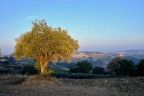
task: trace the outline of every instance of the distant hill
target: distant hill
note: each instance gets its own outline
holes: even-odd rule
[[[106,67],[106,66],[111,59],[111,54],[109,53],[110,54],[99,52],[92,52],[85,51],[81,52],[75,52],[72,56],[71,62],[69,64],[65,61],[61,61],[55,64],[56,65],[51,65],[51,67],[57,70],[67,70],[75,66],[76,63],[78,62],[87,60],[89,62],[94,66],[101,66]]]
[[[115,53],[120,54],[121,57],[125,59],[131,60],[135,62],[135,64],[138,64],[141,59],[144,59],[144,50],[126,50],[124,51],[120,51]]]
[[[110,53],[97,52],[93,51],[89,52],[91,51],[84,51],[76,52],[72,55],[72,59],[71,59],[70,63],[69,63],[64,60],[62,60],[55,64],[52,64],[51,67],[57,70],[62,70],[66,71],[75,66],[76,63],[78,62],[87,60],[89,62],[94,66],[99,66],[106,67],[109,62],[114,58],[118,56],[120,56],[122,58],[126,59],[131,60],[136,64],[138,64],[141,59],[144,59],[144,50],[124,50],[126,51],[121,51]],[[14,59],[16,63],[17,65],[22,64],[27,64],[27,62],[31,64],[34,64],[35,63],[35,59],[23,58],[22,60],[17,63],[18,62]],[[1,62],[5,59],[1,58],[0,61]],[[10,59],[11,62],[13,59]],[[13,64],[15,64],[14,62]]]
[[[70,64],[66,64],[66,61],[63,61],[63,64],[62,62],[58,64],[56,64],[54,68],[59,69],[66,69],[66,70],[72,67],[72,65],[73,67],[75,63],[86,60],[90,62],[92,64],[94,65],[92,66],[99,66],[106,67],[109,62],[114,58],[118,56],[119,56],[124,59],[131,60],[136,64],[138,64],[141,59],[144,59],[144,50],[126,50],[124,51],[120,51],[112,53],[109,53],[95,52],[94,51],[90,52],[88,51],[76,52],[72,55],[72,59]]]
[[[126,51],[122,51],[116,52],[120,54],[123,53],[126,55],[144,55],[144,50],[124,50]]]
[[[86,54],[88,53],[84,52],[76,52],[78,53],[74,53],[72,56],[72,58],[82,58],[86,57],[86,58],[90,56]]]

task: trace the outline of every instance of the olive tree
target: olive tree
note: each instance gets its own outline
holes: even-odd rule
[[[48,24],[44,21],[46,20],[41,20],[33,22],[33,26],[31,30],[30,31],[23,34],[18,38],[16,40],[16,44],[14,52],[16,58],[19,59],[22,57],[34,58],[37,59],[38,63],[40,66],[40,73],[42,74],[46,74],[46,68],[47,64],[51,61],[56,61],[59,59],[63,59],[70,60],[71,54],[76,50],[79,48],[78,41],[74,40],[71,36],[67,34],[67,31],[60,28],[61,27],[55,28],[53,28],[47,25]]]

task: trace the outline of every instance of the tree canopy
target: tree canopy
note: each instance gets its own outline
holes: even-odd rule
[[[107,70],[112,73],[118,75],[119,73],[119,67],[120,67],[118,62],[122,60],[120,57],[116,57],[114,58],[109,62],[107,66]]]
[[[142,59],[137,66],[138,75],[140,76],[144,76],[144,59]]]
[[[134,62],[132,61],[126,60],[128,59],[123,59],[119,57],[115,57],[117,58],[112,59],[111,63],[110,61],[109,64],[107,66],[108,71],[119,76],[119,75],[128,76],[133,75],[135,70]]]
[[[103,74],[105,72],[105,68],[97,66],[95,66],[92,71],[93,74]]]
[[[69,71],[71,72],[78,73],[90,73],[90,71],[91,71],[93,67],[92,64],[87,61],[79,61],[81,62],[77,62],[75,68],[73,68]]]
[[[119,71],[120,75],[127,76],[133,75],[133,73],[135,69],[134,62],[130,60],[130,61],[126,59],[123,59],[118,62],[120,66],[119,67]]]
[[[22,57],[29,57],[36,58],[40,65],[41,69],[41,74],[45,74],[46,68],[47,65],[49,61],[55,61],[59,59],[59,58],[63,59],[70,60],[71,54],[76,50],[79,48],[78,41],[74,40],[71,36],[67,34],[67,30],[64,30],[59,27],[57,28],[53,28],[47,25],[48,24],[44,21],[46,20],[41,20],[33,22],[33,26],[31,30],[32,31],[27,32],[23,34],[18,38],[16,40],[16,44],[14,53],[16,57],[16,58],[20,59]]]

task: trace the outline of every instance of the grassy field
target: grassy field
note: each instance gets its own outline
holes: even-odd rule
[[[0,96],[144,96],[144,77],[126,78],[107,78],[89,79],[60,79],[45,77],[35,76],[31,76],[13,75],[0,75]]]

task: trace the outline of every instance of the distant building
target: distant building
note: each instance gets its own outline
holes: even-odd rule
[[[120,54],[116,54],[110,53],[111,59],[111,60],[116,57],[121,57],[121,55]]]

